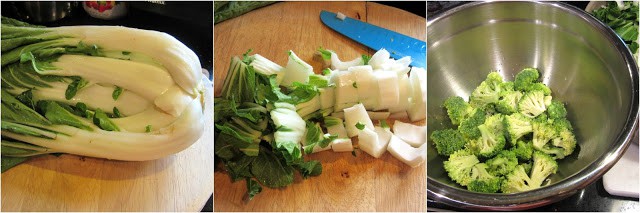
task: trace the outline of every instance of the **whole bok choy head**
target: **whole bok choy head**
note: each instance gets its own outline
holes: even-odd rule
[[[2,43],[1,71],[2,113],[2,171],[6,170],[30,157],[48,153],[67,153],[85,156],[130,161],[140,161],[157,159],[180,151],[188,147],[199,138],[204,130],[203,105],[203,85],[201,81],[201,65],[195,53],[175,38],[165,33],[115,26],[78,26],[47,28],[33,26],[3,17],[1,27]]]

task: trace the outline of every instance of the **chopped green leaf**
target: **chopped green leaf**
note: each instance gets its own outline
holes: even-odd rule
[[[152,131],[152,125],[148,125],[146,126],[145,127],[145,132],[149,133],[150,132]]]
[[[68,101],[69,100],[75,96],[79,90],[86,86],[89,82],[81,78],[78,78],[74,80],[69,84],[65,92],[65,97]]]
[[[123,91],[124,90],[120,87],[116,86],[112,94],[112,96],[113,100],[117,100],[122,93]]]
[[[123,117],[120,112],[118,108],[117,107],[113,107],[113,113],[115,118],[119,118]]]
[[[260,184],[256,181],[250,178],[246,178],[247,191],[248,197],[249,195],[249,200],[252,200],[253,197],[258,194],[262,191],[262,188]]]
[[[112,122],[105,112],[98,108],[95,112],[93,119],[93,123],[102,129],[106,131],[120,131],[116,124]]]
[[[355,125],[356,128],[360,130],[363,130],[365,127],[365,125],[360,122],[357,122]]]
[[[320,53],[321,57],[325,60],[331,60],[331,53],[332,55],[331,51],[324,49],[321,47],[319,47],[317,51]]]

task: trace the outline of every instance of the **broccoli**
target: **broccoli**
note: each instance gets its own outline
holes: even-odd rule
[[[541,152],[535,151],[533,154],[533,164],[530,169],[531,176],[528,176],[526,171],[528,166],[523,164],[516,166],[514,170],[506,176],[506,178],[503,182],[500,190],[504,193],[510,193],[526,191],[535,189],[541,187],[543,182],[551,175],[556,173],[558,167],[556,161],[552,157]]]
[[[518,112],[518,103],[521,98],[522,98],[523,94],[522,92],[518,91],[510,91],[508,92],[503,93],[500,99],[496,104],[495,107],[497,112],[508,115]]]
[[[533,131],[532,127],[532,123],[531,119],[519,113],[515,113],[507,116],[505,116],[505,123],[506,129],[508,133],[510,144],[514,145],[518,139],[522,138],[521,137],[530,133]]]
[[[503,176],[507,174],[513,170],[518,164],[518,159],[515,153],[511,151],[507,150],[502,150],[504,151],[499,152],[496,156],[486,161],[486,165],[489,166],[488,170],[490,174],[497,176]]]
[[[451,129],[446,129],[444,130],[437,130],[432,133],[430,137],[434,143],[439,154],[447,156],[452,154],[456,151],[463,149],[466,143],[466,142],[462,136],[457,130]]]
[[[558,119],[565,118],[567,114],[566,108],[565,107],[563,103],[555,100],[554,99],[548,107],[547,110],[548,117],[552,119]]]
[[[453,125],[457,125],[457,129],[436,130],[430,136],[439,154],[450,157],[444,163],[444,167],[449,177],[455,182],[471,191],[487,193],[510,193],[527,191],[541,187],[549,177],[558,171],[557,159],[561,159],[575,152],[577,144],[572,125],[567,118],[567,111],[563,103],[552,99],[550,87],[538,81],[540,74],[536,68],[526,68],[517,74],[514,82],[504,81],[497,72],[491,72],[483,82],[472,92],[467,103],[462,97],[449,97],[443,105]]]
[[[503,78],[496,72],[492,72],[487,75],[487,77],[472,93],[469,98],[471,106],[475,108],[481,107],[485,105],[490,103],[494,103],[498,102],[502,89]]]
[[[546,97],[551,95],[551,91],[549,87],[542,83],[536,83],[532,84],[524,90],[527,92],[536,91],[542,91]]]
[[[457,125],[458,125],[465,119],[466,119],[469,114],[473,112],[473,108],[461,97],[457,96],[454,96],[449,98],[444,102],[443,107],[445,107],[452,124]]]
[[[467,189],[471,191],[491,193],[494,193],[500,190],[501,182],[502,182],[501,178],[491,174],[486,170],[490,167],[483,163],[478,163],[473,166],[471,170],[471,181],[467,184]]]
[[[485,112],[480,109],[475,108],[470,117],[465,120],[462,121],[458,128],[458,131],[468,140],[478,138],[481,136],[481,132],[477,127],[485,122],[486,115]]]
[[[533,92],[528,92],[523,95],[518,104],[518,108],[522,114],[528,117],[533,118],[543,113],[546,109],[548,105],[550,105],[551,100],[551,96],[545,96],[542,91],[531,91]]]
[[[536,83],[539,77],[539,73],[537,69],[533,68],[525,68],[515,76],[514,85],[514,89],[519,90],[525,92],[531,87],[531,85]]]
[[[554,138],[552,142],[555,147],[559,147],[563,149],[562,157],[556,159],[561,159],[566,156],[570,155],[575,149],[577,142],[573,133],[568,129],[563,129],[565,130],[560,131],[558,135],[558,137]]]
[[[506,140],[504,136],[502,124],[502,116],[498,114],[498,115],[489,116],[483,124],[478,126],[482,136],[479,138],[470,140],[466,146],[480,156],[485,157],[491,157],[503,150],[506,144]]]
[[[531,170],[531,180],[530,185],[540,187],[545,180],[551,175],[556,173],[558,166],[556,161],[550,156],[541,152],[534,151],[533,156],[533,164]]]
[[[512,172],[505,176],[505,180],[501,183],[501,191],[504,193],[513,193],[527,191],[538,188],[531,185],[531,178],[527,174],[523,165],[517,165]]]
[[[516,143],[510,150],[514,153],[517,158],[523,161],[527,161],[531,159],[534,148],[532,143],[519,140]]]
[[[533,145],[534,149],[543,152],[552,156],[557,159],[561,159],[573,152],[577,143],[575,137],[571,131],[567,128],[561,129],[550,124],[537,122],[533,122]]]
[[[475,165],[479,163],[478,158],[470,150],[466,149],[462,149],[457,151],[450,155],[448,160],[444,162],[444,167],[448,174],[450,178],[459,184],[465,186],[472,180],[471,173],[472,169]]]

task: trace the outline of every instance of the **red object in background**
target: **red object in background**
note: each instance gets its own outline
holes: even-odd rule
[[[109,10],[113,8],[115,4],[118,4],[114,1],[87,1],[86,0],[85,5],[89,7],[97,10],[102,13],[103,12],[107,10]]]

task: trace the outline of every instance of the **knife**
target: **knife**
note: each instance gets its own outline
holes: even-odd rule
[[[321,20],[325,25],[341,34],[346,36],[364,45],[377,51],[383,48],[390,52],[391,57],[398,59],[407,56],[411,56],[412,61],[410,66],[426,68],[426,42],[380,27],[347,17],[343,20],[337,17],[337,14],[323,10],[320,15]]]

